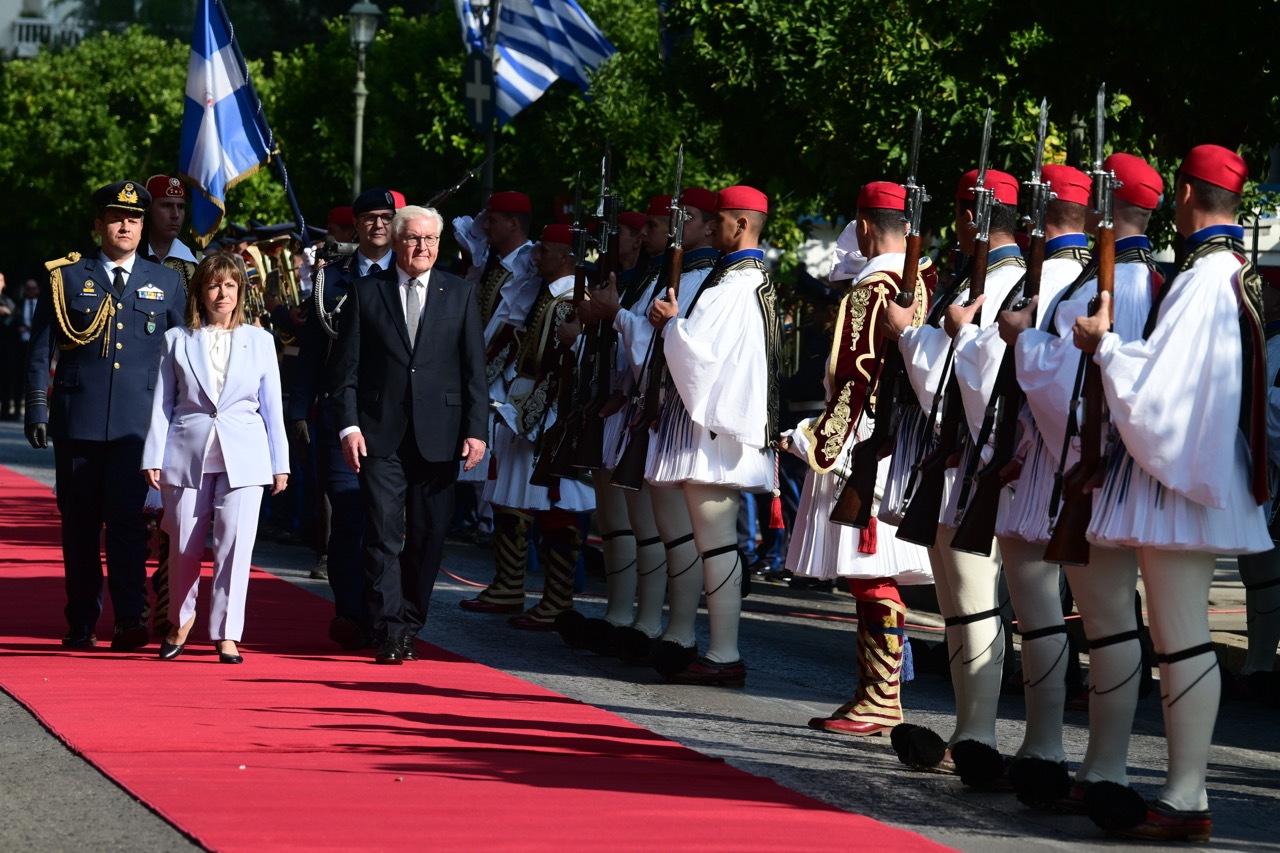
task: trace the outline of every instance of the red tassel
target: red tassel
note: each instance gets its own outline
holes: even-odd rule
[[[782,504],[780,498],[780,489],[778,451],[775,449],[774,472],[774,487],[772,491],[772,499],[770,507],[769,530],[785,530],[785,524],[782,512]]]
[[[778,530],[785,529],[785,526],[782,511],[782,504],[779,495],[775,494],[772,498],[770,510],[769,529]]]
[[[868,526],[860,531],[858,550],[859,553],[868,554],[875,554],[877,549],[877,520],[873,515],[869,521]]]

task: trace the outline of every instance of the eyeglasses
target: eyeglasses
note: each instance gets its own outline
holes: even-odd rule
[[[366,224],[373,224],[376,222],[382,222],[387,223],[391,222],[393,218],[393,214],[389,213],[370,213],[368,214],[363,214],[359,217],[360,221]]]
[[[429,248],[437,245],[440,239],[438,235],[405,235],[400,238],[406,243],[412,245],[421,245]]]

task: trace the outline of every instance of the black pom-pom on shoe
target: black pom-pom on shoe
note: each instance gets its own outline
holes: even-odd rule
[[[567,610],[558,614],[554,621],[555,629],[570,648],[582,649],[587,647],[585,643],[585,624],[588,620],[583,614],[575,610]]]
[[[951,750],[957,773],[966,786],[985,791],[1009,790],[1008,782],[1006,778],[1006,761],[997,750],[983,743],[973,740],[966,740],[955,743]]]
[[[1088,815],[1093,822],[1103,829],[1112,832],[1130,829],[1144,822],[1147,815],[1147,804],[1140,794],[1130,787],[1107,781],[1099,781],[1089,786],[1085,794],[1085,806]]]
[[[584,620],[580,628],[580,637],[583,647],[599,655],[612,655],[615,626],[605,619],[593,618]]]
[[[1032,808],[1051,811],[1060,811],[1064,802],[1069,798],[1071,791],[1071,778],[1064,763],[1037,758],[1021,758],[1014,761],[1008,768],[1007,776],[1019,801]]]
[[[624,663],[632,665],[644,665],[650,663],[650,657],[655,641],[641,631],[629,626],[614,628],[612,643],[616,654]]]
[[[686,648],[673,641],[663,640],[654,644],[650,658],[651,665],[663,676],[669,678],[685,670],[697,657],[697,647]]]
[[[903,723],[894,727],[890,734],[891,744],[900,761],[910,767],[921,770],[932,770],[942,764],[946,756],[946,743],[941,737],[928,728],[913,724]]]

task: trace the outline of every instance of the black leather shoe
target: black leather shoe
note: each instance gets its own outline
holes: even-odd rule
[[[375,657],[375,663],[389,665],[400,665],[404,662],[402,646],[400,639],[389,637],[382,642],[377,651]]]
[[[244,658],[239,654],[230,654],[219,652],[219,664],[243,664]]]
[[[364,641],[360,627],[354,620],[343,616],[336,616],[331,621],[329,628],[329,638],[347,651],[357,651],[363,647]]]
[[[132,652],[147,645],[150,638],[146,626],[140,621],[117,623],[110,647],[112,652]]]
[[[171,643],[166,639],[162,640],[158,656],[162,660],[172,660],[177,658],[183,651],[185,644],[175,644]]]
[[[92,629],[80,627],[82,628],[73,628],[62,638],[61,642],[64,647],[71,648],[91,648],[97,645],[97,639]]]
[[[406,635],[402,637],[401,650],[401,657],[403,661],[408,662],[418,660],[415,649],[415,635]]]

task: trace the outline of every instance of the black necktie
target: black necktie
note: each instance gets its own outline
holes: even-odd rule
[[[123,297],[125,289],[124,272],[122,266],[115,266],[112,271],[113,275],[112,282],[114,288],[118,296]]]

